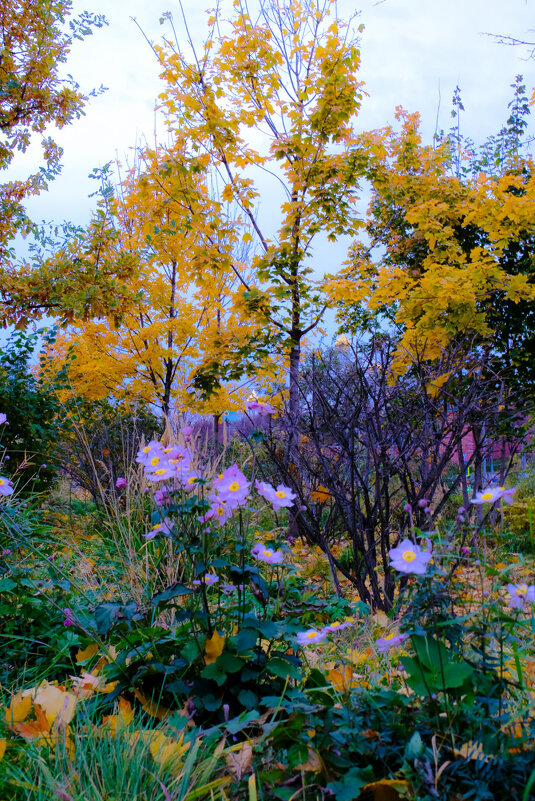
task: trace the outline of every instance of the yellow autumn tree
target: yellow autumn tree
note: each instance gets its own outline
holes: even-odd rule
[[[359,225],[355,209],[359,179],[348,157],[357,140],[353,125],[362,100],[362,85],[357,76],[360,56],[353,27],[339,19],[335,0],[294,0],[282,3],[268,0],[253,15],[245,3],[234,0],[232,17],[227,23],[219,7],[208,20],[209,30],[204,46],[197,47],[187,33],[184,47],[178,45],[180,37],[175,35],[154,48],[163,68],[161,102],[172,143],[164,157],[169,163],[182,159],[184,152],[196,157],[210,175],[217,176],[217,196],[220,203],[233,203],[238,210],[235,229],[243,239],[253,241],[252,277],[246,276],[237,262],[230,265],[242,287],[239,310],[256,323],[259,332],[269,325],[279,336],[273,347],[285,358],[289,376],[289,415],[297,416],[299,368],[303,338],[318,326],[326,307],[313,266],[314,243],[320,234],[329,240],[356,233]],[[267,173],[272,179],[269,200],[259,206],[260,186]],[[214,220],[210,236],[216,245],[225,224],[225,216]]]
[[[403,372],[416,360],[438,358],[451,341],[464,334],[479,334],[483,339],[493,335],[488,320],[489,303],[498,292],[507,301],[535,300],[535,290],[527,274],[511,270],[503,254],[515,244],[522,241],[535,224],[535,175],[531,159],[512,160],[500,175],[490,175],[480,171],[465,176],[452,169],[451,150],[447,141],[438,147],[424,146],[421,139],[418,114],[409,114],[400,109],[397,116],[402,125],[400,133],[390,128],[360,135],[352,156],[358,170],[362,171],[371,184],[372,194],[366,229],[369,239],[356,242],[344,269],[326,281],[326,289],[348,327],[361,324],[364,316],[374,314],[395,326],[400,336],[395,369]]]
[[[223,236],[221,204],[211,198],[199,161],[184,154],[179,163],[164,162],[161,151],[147,149],[139,156],[139,163],[120,184],[114,195],[111,184],[105,180],[95,224],[103,228],[102,218],[114,235],[101,239],[101,257],[106,263],[121,262],[131,265],[127,288],[133,301],[117,322],[113,314],[98,320],[76,320],[55,342],[53,357],[59,367],[69,354],[76,356],[69,366],[70,381],[76,394],[93,401],[112,397],[120,402],[153,403],[167,416],[173,407],[215,414],[242,407],[244,395],[249,393],[247,372],[253,372],[257,383],[269,376],[272,381],[277,367],[269,357],[249,368],[242,360],[235,371],[235,354],[248,346],[252,325],[239,313],[241,292],[234,271],[238,264],[242,275],[248,277],[249,269],[235,256],[236,237],[233,218],[229,216]],[[78,244],[83,253],[92,228]],[[213,215],[217,215],[217,238],[212,235]]]

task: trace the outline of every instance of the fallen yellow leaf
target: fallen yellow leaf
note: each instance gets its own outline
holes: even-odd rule
[[[116,714],[103,717],[103,726],[107,726],[110,730],[112,734],[116,734],[120,730],[128,726],[132,721],[134,716],[134,712],[129,701],[121,697],[118,703],[118,710]]]
[[[148,698],[138,689],[134,688],[133,692],[135,696],[140,702],[144,711],[150,715],[160,720],[163,720],[169,716],[171,710]]]
[[[91,643],[83,650],[79,649],[76,655],[76,661],[81,662],[86,660],[94,656],[98,653],[99,649],[99,645],[96,643]]]
[[[212,637],[206,641],[205,648],[205,663],[210,664],[215,662],[218,656],[220,656],[223,651],[225,642],[225,637],[221,636],[215,629]]]
[[[2,759],[5,753],[6,749],[7,743],[5,739],[0,739],[0,760]]]
[[[5,707],[5,718],[8,726],[12,727],[12,724],[18,722],[25,720],[32,708],[32,701],[30,697],[23,697],[21,692],[18,692],[12,699],[9,707]]]

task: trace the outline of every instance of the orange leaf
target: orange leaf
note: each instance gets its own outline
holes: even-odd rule
[[[210,664],[215,662],[218,656],[220,656],[223,651],[225,642],[225,637],[221,636],[215,629],[212,637],[206,641],[205,648],[205,663]]]
[[[327,675],[333,686],[338,692],[346,692],[350,687],[355,686],[356,682],[353,676],[353,670],[351,666],[346,666],[339,670],[332,669],[328,671]]]
[[[118,703],[118,712],[115,714],[103,717],[103,726],[108,726],[112,734],[116,734],[118,730],[120,730],[128,726],[132,721],[134,716],[134,712],[129,701],[121,697]]]
[[[167,708],[154,701],[149,699],[138,689],[134,688],[133,692],[135,696],[140,702],[144,711],[150,715],[160,720],[163,720],[169,716],[170,712]]]
[[[2,759],[5,753],[7,743],[5,739],[0,739],[0,760]]]
[[[22,693],[18,692],[12,699],[9,707],[5,707],[5,718],[8,726],[12,729],[12,724],[25,720],[31,710],[32,705],[32,701],[30,697],[22,697]]]
[[[81,662],[86,660],[97,654],[100,646],[96,643],[91,643],[83,650],[79,649],[76,655],[76,661]]]

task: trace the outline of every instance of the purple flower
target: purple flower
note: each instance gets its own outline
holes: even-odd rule
[[[390,550],[389,555],[391,560],[390,565],[400,572],[409,574],[412,573],[422,575],[426,573],[427,565],[431,558],[431,553],[423,550],[417,545],[413,543],[409,540],[405,538],[397,547]]]
[[[66,607],[63,611],[63,612],[65,616],[64,622],[64,626],[68,627],[76,624],[73,618],[73,614],[71,609]]]
[[[344,622],[336,623],[332,623],[327,625],[322,628],[322,632],[326,634],[342,630],[352,625],[354,621],[349,620]]]
[[[239,506],[245,503],[249,496],[250,483],[239,469],[235,463],[216,479],[213,483],[213,487],[217,492],[221,500],[229,502],[233,506]]]
[[[193,432],[193,427],[188,425],[183,427],[180,431],[181,434],[185,441],[188,442],[191,440]]]
[[[164,450],[162,444],[156,441],[151,441],[149,444],[139,451],[136,458],[136,462],[142,464],[146,469],[157,468],[160,460],[164,457]]]
[[[396,647],[400,645],[408,638],[409,634],[395,634],[393,633],[377,639],[376,644],[377,649],[379,653],[384,654],[391,648]]]
[[[471,551],[471,549],[470,548],[466,546],[462,546],[460,549],[460,554],[464,556],[466,556],[470,555]]]
[[[463,523],[465,522],[465,518],[464,515],[460,514],[456,516],[456,522],[459,523]]]
[[[428,505],[428,500],[424,498],[421,498],[417,503],[417,504],[420,508],[425,509]]]
[[[297,633],[297,641],[298,645],[303,646],[319,643],[325,641],[326,634],[324,630],[308,629],[308,630]]]
[[[158,534],[162,534],[169,537],[171,536],[173,527],[173,522],[170,518],[166,517],[163,521],[153,526],[151,530],[147,533],[144,536],[146,540],[151,540]]]
[[[284,560],[283,554],[281,550],[275,550],[268,548],[263,544],[257,542],[251,550],[251,554],[255,559],[271,564],[281,564]]]
[[[0,425],[7,423],[7,417],[5,413],[0,413]]]
[[[237,591],[237,586],[232,584],[225,583],[220,585],[221,590],[225,595],[229,595]]]
[[[125,478],[123,477],[118,477],[114,485],[118,488],[122,488],[127,486],[127,482]]]
[[[168,487],[164,486],[155,491],[154,496],[155,503],[160,506],[168,505],[171,501],[171,496],[170,498]]]
[[[211,503],[210,509],[202,516],[198,518],[199,522],[204,523],[213,520],[217,525],[222,526],[233,516],[235,508],[231,503],[220,499],[217,495],[210,495],[208,499]]]
[[[466,513],[466,509],[462,506],[460,506],[457,511],[459,515],[463,515]]]
[[[412,506],[408,503],[404,505],[403,510],[404,511],[409,514],[412,513]]]
[[[288,508],[294,505],[294,500],[297,496],[292,490],[284,485],[279,484],[275,490],[268,482],[256,481],[255,485],[259,494],[273,505],[274,511],[277,511],[281,508]]]
[[[219,577],[213,574],[208,573],[210,574],[206,574],[199,579],[193,580],[193,586],[199,586],[203,584],[208,587],[212,586],[218,582],[219,582]]]
[[[8,479],[0,476],[0,495],[7,496],[13,494],[14,490],[10,483]]]
[[[535,586],[533,585],[528,586],[527,584],[508,584],[507,588],[509,592],[510,596],[508,604],[509,607],[517,609],[522,609],[525,601],[531,602],[535,602]]]

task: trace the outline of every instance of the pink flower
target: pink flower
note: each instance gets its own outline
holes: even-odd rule
[[[193,427],[191,426],[184,426],[180,431],[181,434],[185,441],[188,442],[191,440],[193,432]]]
[[[219,582],[219,577],[213,574],[208,573],[201,577],[201,579],[197,579],[192,582],[194,586],[199,586],[203,584],[208,587],[212,586],[218,582]]]
[[[352,625],[354,621],[345,621],[338,623],[332,623],[327,625],[322,628],[322,632],[326,634],[342,630]]]
[[[153,483],[172,479],[175,475],[175,472],[172,467],[167,462],[162,459],[160,459],[157,466],[150,470],[146,467],[146,479]],[[154,457],[153,461],[158,457]]]
[[[159,462],[164,456],[164,450],[162,444],[156,441],[152,441],[137,453],[136,462],[142,464],[145,468],[156,467],[158,466]],[[157,460],[153,462],[154,458]]]
[[[291,489],[281,484],[275,489],[269,484],[265,482],[256,481],[255,485],[257,490],[260,495],[273,504],[274,511],[277,511],[281,508],[287,508],[294,505],[294,500],[297,496]]]
[[[508,589],[510,596],[508,604],[509,607],[517,609],[522,609],[525,601],[531,602],[535,602],[535,586],[533,585],[528,586],[527,584],[508,584]]]
[[[145,540],[151,540],[158,534],[170,537],[172,533],[173,526],[173,522],[170,518],[166,517],[163,521],[153,526],[152,528],[148,533],[144,534]]]
[[[118,477],[114,485],[118,488],[122,488],[127,486],[127,482],[125,478],[123,477]]]
[[[232,504],[226,501],[222,500],[214,494],[209,496],[208,500],[211,502],[211,506],[205,514],[198,518],[200,523],[205,523],[212,520],[218,525],[223,526],[233,515],[236,507],[232,506]]]
[[[397,547],[390,550],[389,555],[391,560],[390,565],[400,572],[407,573],[411,573],[423,575],[427,569],[427,565],[431,558],[431,553],[423,550],[406,538]]]
[[[7,423],[7,417],[5,413],[0,413],[0,425]]]
[[[256,559],[264,562],[268,564],[279,564],[283,563],[284,559],[282,551],[280,549],[276,550],[271,549],[260,543],[254,545],[251,551],[251,555]]]
[[[319,631],[314,629],[308,629],[308,630],[297,633],[297,641],[298,645],[303,646],[319,643],[325,641],[326,634],[324,630]]]
[[[159,506],[167,505],[171,502],[171,498],[169,494],[169,489],[165,486],[155,491],[154,496],[155,503]]]
[[[228,502],[233,506],[238,506],[244,504],[249,496],[250,483],[239,469],[235,463],[213,482],[213,487],[217,492],[220,499]]]
[[[276,413],[276,409],[271,405],[269,403],[256,400],[246,402],[246,407],[248,411],[253,411],[263,416],[268,416]]]
[[[14,490],[10,483],[8,479],[0,476],[0,495],[7,496],[13,494]]]
[[[409,634],[395,634],[393,633],[381,638],[378,638],[376,642],[377,649],[381,654],[385,654],[390,648],[399,646],[402,643],[408,638]]]

